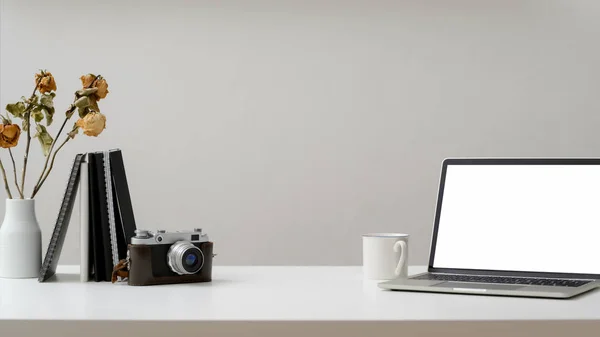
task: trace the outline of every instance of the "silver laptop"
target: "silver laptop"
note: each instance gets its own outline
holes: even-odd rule
[[[445,159],[442,167],[429,261],[428,272],[411,276],[407,279],[389,281],[378,284],[381,288],[394,290],[557,298],[569,298],[600,286],[600,159]]]

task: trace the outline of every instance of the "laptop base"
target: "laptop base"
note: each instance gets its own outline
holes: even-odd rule
[[[594,281],[579,287],[544,286],[532,285],[500,284],[446,281],[428,280],[415,280],[410,278],[422,275],[422,274],[412,276],[407,279],[400,279],[383,282],[378,284],[380,288],[388,290],[440,293],[501,296],[520,297],[527,297],[565,299],[571,298],[594,289],[600,286],[600,282]]]

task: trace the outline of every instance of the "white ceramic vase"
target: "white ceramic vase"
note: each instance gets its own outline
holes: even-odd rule
[[[4,221],[0,227],[0,277],[5,278],[37,278],[40,272],[42,255],[41,248],[41,231],[35,213],[35,200],[31,199],[7,199],[6,204]]]

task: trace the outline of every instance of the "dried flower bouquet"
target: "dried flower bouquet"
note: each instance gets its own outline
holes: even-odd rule
[[[31,131],[35,131],[33,137],[39,140],[43,154],[46,158],[42,171],[34,186],[30,199],[34,198],[41,188],[52,170],[58,152],[82,130],[85,135],[96,137],[106,128],[106,118],[100,111],[98,102],[106,97],[109,92],[106,80],[100,75],[89,74],[81,76],[82,88],[76,91],[73,102],[65,112],[65,119],[53,139],[46,128],[52,124],[55,112],[54,100],[56,96],[57,84],[52,74],[47,71],[41,71],[35,75],[35,86],[32,93],[29,97],[23,96],[20,101],[6,106],[6,115],[0,114],[2,122],[0,126],[0,147],[8,150],[12,164],[14,184],[20,200],[25,198],[25,184],[31,139]],[[12,149],[17,146],[23,133],[26,133],[25,148],[20,184],[17,175],[17,167]],[[55,147],[65,127],[76,111],[79,118],[57,147]],[[8,198],[13,199],[13,194],[9,185],[5,167],[0,158],[0,169]],[[21,119],[20,125],[12,121],[15,119]]]

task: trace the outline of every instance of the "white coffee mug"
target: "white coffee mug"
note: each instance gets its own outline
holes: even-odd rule
[[[399,278],[406,278],[408,275],[408,243],[409,235],[396,233],[374,233],[363,235],[363,271],[365,279],[374,280],[389,280]]]

